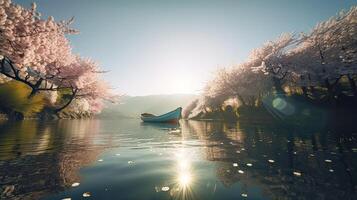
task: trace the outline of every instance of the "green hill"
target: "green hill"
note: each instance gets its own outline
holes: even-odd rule
[[[162,114],[172,110],[178,107],[183,107],[183,108],[196,98],[198,97],[197,95],[187,94],[175,94],[171,95],[160,95],[138,96],[124,96],[120,99],[120,103],[116,104],[110,104],[106,105],[106,107],[98,117],[105,118],[117,118],[130,117],[139,118],[140,114],[145,112],[155,114]]]

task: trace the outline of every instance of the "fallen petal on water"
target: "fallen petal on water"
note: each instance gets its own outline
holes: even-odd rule
[[[254,165],[250,163],[249,163],[245,164],[250,167]]]
[[[7,185],[2,193],[2,195],[6,196],[10,196],[13,191],[14,191],[15,187],[14,185]]]
[[[249,196],[245,193],[242,193],[241,196],[243,197],[247,197]]]
[[[76,187],[80,185],[80,183],[76,182],[71,185],[72,187]]]
[[[329,172],[334,172],[334,170],[333,169],[329,169]]]
[[[172,134],[178,133],[181,133],[181,130],[177,129],[178,130],[172,130],[168,132]]]
[[[91,193],[89,192],[85,192],[85,194],[84,192],[82,196],[85,197],[90,197],[91,195]]]
[[[103,159],[99,159],[98,162],[103,162]]]
[[[170,190],[171,189],[167,186],[165,186],[160,189],[165,192]]]
[[[295,171],[292,173],[296,176],[301,176],[303,174],[300,172]]]
[[[238,151],[237,149],[236,153],[240,153],[239,149]]]
[[[61,200],[71,200],[71,198],[64,198]]]
[[[117,153],[119,154],[116,154],[116,156],[120,156],[122,154]]]
[[[243,174],[244,174],[244,171],[242,170],[238,170],[238,173]]]
[[[325,162],[330,163],[332,162],[332,160],[326,159]]]
[[[237,163],[233,163],[234,168],[235,167],[238,167],[238,164]]]
[[[268,162],[270,163],[274,163],[275,161],[271,159],[269,159]]]
[[[128,164],[134,164],[134,161],[128,161]]]

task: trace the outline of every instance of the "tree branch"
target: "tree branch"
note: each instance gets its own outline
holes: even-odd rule
[[[70,105],[72,101],[76,98],[76,93],[77,95],[78,90],[77,88],[73,89],[75,88],[72,88],[72,94],[68,102],[64,105],[63,106],[56,109],[55,110],[56,114],[57,113],[61,111]]]

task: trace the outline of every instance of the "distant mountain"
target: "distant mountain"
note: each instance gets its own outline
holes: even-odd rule
[[[178,107],[183,107],[183,108],[196,98],[198,98],[198,95],[186,94],[174,94],[172,95],[160,95],[138,96],[125,96],[120,99],[120,103],[116,104],[108,104],[99,116],[99,117],[104,118],[117,118],[130,117],[134,117],[139,118],[140,114],[145,112],[155,114],[162,114],[172,110]]]

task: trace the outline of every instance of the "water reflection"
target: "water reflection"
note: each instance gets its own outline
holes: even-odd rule
[[[7,122],[0,125],[0,188],[2,192],[9,188],[13,188],[13,192],[6,194],[1,194],[1,198],[32,199],[37,199],[46,194],[56,192],[68,187],[73,183],[81,181],[78,175],[79,169],[84,166],[92,163],[96,158],[104,149],[104,145],[97,145],[93,146],[99,126],[100,121],[62,121],[43,124],[35,121],[24,121],[20,122]]]
[[[89,194],[92,199],[110,199],[114,196],[123,199],[235,199],[240,198],[261,199],[351,199],[356,196],[357,164],[357,156],[356,128],[343,126],[327,127],[323,129],[283,127],[278,125],[248,122],[234,123],[181,121],[180,125],[142,124],[136,119],[112,121],[86,120],[38,123],[34,121],[11,122],[0,124],[0,186],[2,198],[31,199],[59,199],[68,198],[77,199]],[[79,183],[76,188],[70,186],[75,183]]]
[[[250,187],[258,187],[263,191],[265,198],[277,199],[282,198],[304,198],[309,199],[339,197],[350,199],[356,195],[356,182],[357,178],[356,169],[357,162],[356,157],[356,130],[340,127],[327,127],[323,130],[314,130],[300,129],[270,125],[246,123],[229,124],[215,123],[189,122],[185,125],[190,132],[197,135],[199,139],[205,141],[205,154],[207,160],[219,162],[216,172],[217,177],[227,188],[239,182],[242,186],[242,194],[246,194]]]
[[[189,152],[185,151],[185,149],[179,149],[177,155],[176,153],[177,161],[177,170],[178,174],[177,176],[177,180],[179,187],[184,189],[188,187],[189,187],[190,184],[192,180],[192,176],[190,171],[191,169],[191,162],[189,156],[190,155]]]
[[[139,124],[143,127],[150,127],[159,129],[166,130],[176,129],[180,127],[180,123],[152,123],[142,122]]]
[[[194,174],[191,155],[185,148],[178,148],[175,156],[176,162],[175,170],[174,187],[172,191],[171,192],[171,196],[172,196],[176,199],[193,199],[193,193],[192,189],[193,189]]]

